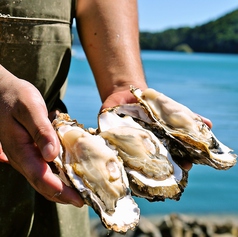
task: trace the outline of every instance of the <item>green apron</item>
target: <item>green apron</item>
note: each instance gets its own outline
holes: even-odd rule
[[[74,0],[0,0],[0,63],[7,69],[15,75],[32,83],[38,88],[45,100],[49,111],[58,108],[65,111],[64,104],[60,101],[60,90],[66,79],[70,65],[71,53],[71,25],[74,14],[75,5]],[[81,208],[77,208],[71,205],[56,204],[47,200],[36,192],[29,184],[23,176],[16,171],[9,165],[0,163],[0,237],[23,237],[27,236],[34,237],[38,236],[45,237],[78,237],[80,236],[85,237],[90,236],[89,231],[89,223],[87,207]]]

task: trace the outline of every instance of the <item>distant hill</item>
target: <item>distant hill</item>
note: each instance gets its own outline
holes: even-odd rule
[[[188,27],[183,27],[175,29],[169,29],[162,32],[140,32],[140,44],[142,50],[159,50],[174,51],[197,52],[227,53],[238,54],[238,9],[231,12],[216,20],[208,22],[208,23],[198,26],[192,28]],[[73,38],[73,44],[80,44],[78,37],[77,32],[75,27],[72,28]]]
[[[150,33],[152,32],[140,32],[140,39],[141,49],[154,50],[184,51],[189,52],[201,52],[224,53],[238,53],[238,9],[214,21],[209,22],[205,24],[192,28],[188,27],[184,27],[175,29],[169,29],[162,32]]]

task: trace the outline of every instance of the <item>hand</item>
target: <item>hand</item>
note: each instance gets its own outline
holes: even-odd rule
[[[137,101],[137,100],[134,96],[130,91],[130,87],[128,84],[128,88],[124,90],[120,90],[112,94],[108,97],[107,98],[104,102],[101,108],[101,110],[105,108],[107,108],[123,104],[134,103],[138,102]]]
[[[33,188],[49,200],[61,203],[69,203],[81,207],[83,202],[75,190],[72,189],[63,184],[61,180],[53,174],[47,162],[51,162],[57,155],[59,151],[59,141],[48,117],[48,113],[43,99],[38,90],[31,84],[26,81],[17,78],[0,66],[0,109],[1,113],[0,120],[0,139],[1,143],[0,150],[0,160],[4,162],[8,161],[12,167],[19,171],[26,178]]]
[[[211,129],[213,125],[212,124],[211,120],[209,120],[209,119],[199,115],[204,123]]]

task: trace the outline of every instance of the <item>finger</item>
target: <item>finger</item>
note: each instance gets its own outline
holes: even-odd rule
[[[11,129],[8,134],[14,134],[15,139],[10,139],[9,143],[11,143],[11,149],[7,149],[7,155],[9,159],[11,165],[23,175],[26,176],[25,177],[32,186],[32,187],[46,198],[52,201],[56,201],[62,203],[72,204],[79,207],[83,206],[83,202],[78,193],[74,190],[70,188],[63,184],[61,180],[55,175],[54,175],[46,161],[43,159],[40,151],[31,137],[27,132],[26,129],[19,124],[13,121]]]
[[[57,202],[65,204],[71,204],[77,207],[81,207],[85,204],[77,192],[73,189],[67,186],[55,175],[51,172],[50,168],[46,165],[47,166],[45,172],[43,176],[40,176],[40,178],[43,177],[41,182],[37,181],[38,182],[33,185],[36,187],[36,191],[38,189],[48,200]],[[47,185],[43,184],[47,182]]]
[[[83,202],[79,195],[75,190],[71,188],[66,186],[55,174],[53,174],[49,166],[41,157],[41,155],[37,147],[30,150],[28,146],[27,153],[23,149],[20,153],[24,155],[24,158],[19,156],[17,160],[11,160],[11,165],[23,174],[31,185],[37,191],[42,195],[49,200],[65,204],[71,204],[78,207],[82,207],[84,203]]]
[[[48,118],[49,118],[51,122],[55,119],[60,112],[59,110],[54,110],[50,112],[49,111]]]
[[[39,148],[44,159],[49,162],[53,160],[57,155],[59,151],[59,142],[56,134],[54,130],[48,117],[48,113],[44,102],[41,96],[37,90],[31,91],[32,99],[27,105],[23,104],[19,105],[17,110],[14,110],[13,115],[16,120],[24,127],[31,136],[36,144]]]
[[[212,123],[210,119],[209,121],[209,119],[202,116],[200,116],[205,124],[208,124],[206,125],[210,128],[212,128],[213,124]]]
[[[193,165],[192,163],[182,159],[179,160],[179,164],[184,170],[188,171],[191,170],[191,169]]]

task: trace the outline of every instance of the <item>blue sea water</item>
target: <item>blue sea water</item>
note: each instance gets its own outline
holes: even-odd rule
[[[188,107],[195,112],[211,119],[213,123],[213,131],[217,138],[238,153],[238,56],[225,54],[210,54],[194,53],[190,54],[175,52],[147,51],[142,51],[141,54],[147,82],[149,86],[163,93]],[[226,171],[219,171],[209,167],[198,165],[194,165],[192,169],[189,173],[189,180],[188,185],[179,201],[167,200],[164,202],[151,203],[146,200],[135,198],[141,210],[141,215],[147,215],[166,214],[178,212],[188,214],[238,214],[238,165]],[[74,53],[68,78],[69,78],[68,88],[64,100],[68,108],[70,116],[76,119],[87,127],[97,127],[97,116],[101,103],[91,71],[84,54],[81,48],[74,46]],[[94,216],[94,212],[90,211],[91,216]]]

